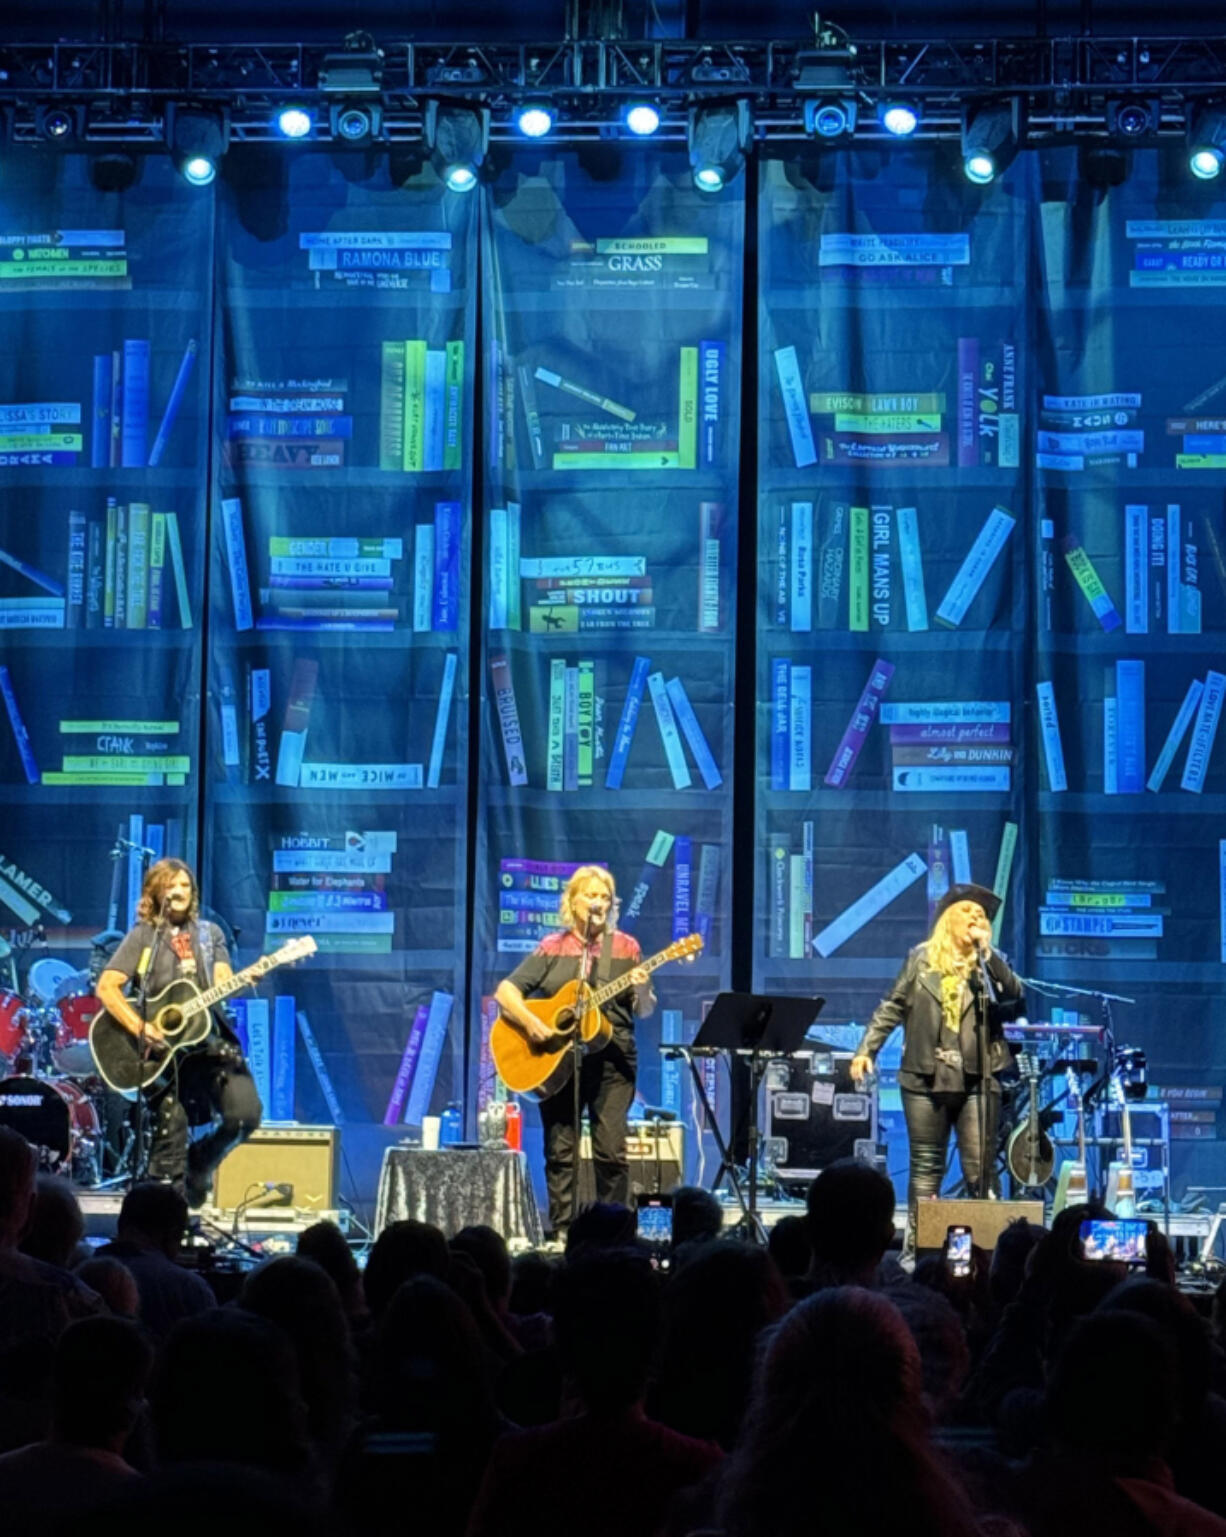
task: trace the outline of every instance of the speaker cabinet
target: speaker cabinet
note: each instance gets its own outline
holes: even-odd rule
[[[230,1212],[262,1190],[266,1184],[288,1184],[293,1190],[286,1204],[305,1214],[335,1210],[339,1131],[335,1126],[262,1126],[249,1139],[226,1156],[214,1173],[213,1205]]]
[[[637,1195],[669,1192],[684,1181],[684,1127],[680,1122],[656,1123],[632,1123],[627,1134],[627,1150],[630,1166],[630,1204]],[[585,1128],[582,1134],[579,1179],[580,1203],[585,1204],[596,1200],[595,1181],[592,1167],[590,1132]]]
[[[1044,1206],[1042,1200],[1018,1200],[1014,1201],[959,1199],[922,1199],[917,1204],[917,1252],[938,1251],[943,1247],[948,1226],[969,1226],[975,1246],[989,1251],[993,1250],[1000,1233],[1014,1221],[1024,1220],[1039,1226],[1044,1224]]]

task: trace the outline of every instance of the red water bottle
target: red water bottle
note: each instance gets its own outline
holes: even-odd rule
[[[505,1141],[508,1149],[516,1151],[522,1150],[522,1115],[520,1107],[517,1101],[508,1099],[505,1109]]]

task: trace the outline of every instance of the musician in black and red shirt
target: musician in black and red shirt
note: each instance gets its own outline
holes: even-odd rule
[[[227,1153],[261,1124],[260,1100],[237,1039],[224,1017],[215,1009],[212,1033],[201,1045],[178,1054],[145,1094],[149,1123],[146,1168],[135,1172],[177,1184],[193,1207],[203,1205],[211,1188],[213,1169]],[[165,1052],[165,1040],[155,1023],[145,1021],[138,1006],[142,997],[151,1000],[182,977],[204,990],[234,975],[224,936],[219,926],[200,917],[198,888],[190,868],[179,859],[165,858],[153,864],[146,874],[137,911],[138,922],[123,939],[98,981],[97,994],[113,1020],[154,1055]],[[189,1125],[208,1125],[208,1132],[189,1144]]]
[[[579,1080],[580,1103],[589,1116],[597,1200],[629,1204],[629,1165],[625,1148],[627,1115],[634,1098],[636,1061],[634,1019],[649,1014],[657,1003],[649,973],[640,966],[641,952],[637,940],[615,928],[616,887],[612,875],[600,866],[584,865],[573,873],[562,895],[559,908],[563,927],[549,936],[498,987],[494,995],[504,1018],[534,1041],[550,1040],[552,1032],[523,1005],[526,995],[550,996],[582,974],[595,986],[625,976],[628,989],[606,1004],[603,1012],[613,1028],[608,1046],[584,1057]],[[573,1083],[541,1102],[550,1221],[555,1234],[563,1233],[571,1220],[575,1168]]]

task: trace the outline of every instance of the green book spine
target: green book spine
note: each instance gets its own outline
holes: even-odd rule
[[[462,466],[463,434],[464,373],[465,363],[464,342],[460,340],[446,343],[445,381],[444,470],[459,470]]]
[[[107,503],[105,536],[103,621],[105,627],[113,627],[115,623],[115,593],[118,522],[118,510],[115,498],[108,496]]]
[[[698,347],[681,347],[680,352],[679,415],[678,439],[679,467],[683,469],[694,469],[697,463],[698,367]]]
[[[161,628],[163,623],[163,606],[165,601],[166,513],[155,512],[151,515],[149,542],[149,594],[147,623],[149,628]]]
[[[171,511],[166,514],[166,538],[170,555],[182,628],[189,629],[193,627],[193,621],[179,526],[176,512]]]
[[[404,399],[403,467],[404,472],[421,472],[425,465],[425,384],[427,353],[426,341],[410,340],[404,343],[405,370]]]
[[[577,781],[580,788],[592,786],[594,774],[594,753],[596,708],[595,697],[595,663],[590,660],[579,660],[578,665],[578,740]]]
[[[849,537],[849,630],[853,632],[865,632],[869,629],[871,552],[869,508],[853,506],[850,510]]]
[[[380,446],[379,467],[383,470],[400,471],[404,466],[405,392],[405,352],[403,342],[385,341],[382,345],[382,361],[380,407]]]
[[[127,601],[126,627],[130,629],[142,629],[147,627],[148,611],[150,511],[148,504],[134,503],[129,507],[128,526],[128,550],[126,583]]]

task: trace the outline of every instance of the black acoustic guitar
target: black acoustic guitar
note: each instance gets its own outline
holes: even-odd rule
[[[211,1009],[274,969],[316,952],[316,940],[309,935],[292,940],[225,980],[204,991],[186,977],[175,981],[145,1003],[145,1022],[158,1026],[166,1041],[142,1053],[142,1041],[113,1019],[106,1010],[101,1010],[90,1024],[89,1045],[97,1071],[111,1089],[131,1099],[165,1073],[177,1052],[205,1041],[212,1028]]]
[[[1050,1138],[1042,1127],[1038,1100],[1039,1066],[1037,1060],[1027,1052],[1018,1055],[1019,1074],[1028,1085],[1028,1114],[1010,1134],[1006,1149],[1006,1159],[1009,1173],[1018,1184],[1031,1188],[1043,1187],[1052,1175],[1054,1164],[1054,1149]]]

